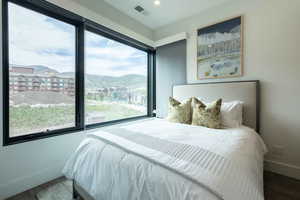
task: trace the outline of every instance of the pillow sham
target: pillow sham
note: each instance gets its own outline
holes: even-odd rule
[[[239,101],[230,101],[232,102],[228,102],[222,103],[221,110],[221,115],[222,125],[225,127],[229,128],[233,128],[241,126],[243,121],[243,102]]]
[[[219,129],[222,127],[220,109],[221,111],[222,99],[220,99],[214,102],[207,105],[206,105],[202,102],[196,98],[194,98],[196,97],[192,98],[192,109],[193,107],[192,116],[192,125],[203,126],[210,128]]]
[[[222,102],[221,111],[221,116],[222,126],[228,128],[235,128],[241,126],[243,122],[243,104],[245,104],[241,101],[236,100],[234,101],[226,102]],[[201,97],[197,97],[198,100],[199,98],[202,102],[202,98]],[[204,101],[203,101],[204,104],[210,104]]]
[[[182,103],[171,97],[169,97],[169,110],[167,118],[168,121],[178,123],[191,124],[191,102],[192,100],[190,99]]]

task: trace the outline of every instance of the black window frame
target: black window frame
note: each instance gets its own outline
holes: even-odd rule
[[[102,36],[108,39],[113,40],[118,42],[145,52],[147,53],[147,66],[148,64],[147,73],[147,103],[148,107],[147,110],[147,114],[139,116],[125,118],[125,120],[133,120],[142,118],[147,117],[152,114],[148,112],[153,106],[149,107],[149,102],[151,102],[151,95],[149,85],[152,83],[148,82],[151,80],[150,71],[153,69],[150,66],[149,60],[151,60],[151,55],[150,57],[151,52],[137,44],[133,44],[128,41],[127,38],[122,38],[113,34],[111,34],[107,28],[101,25],[95,23],[87,19],[86,24],[86,28],[85,30],[100,36]],[[102,126],[114,124],[124,121],[124,119],[116,119],[118,120],[114,120],[103,122],[90,124],[86,125],[86,128],[89,129]]]
[[[69,11],[44,0],[21,0],[2,0],[2,34],[3,66],[2,70],[3,84],[3,146],[26,142],[60,135],[82,131],[85,129],[96,128],[108,125],[154,116],[153,113],[155,101],[155,50],[154,48],[134,39],[106,27]],[[76,33],[75,76],[75,111],[75,127],[60,129],[13,137],[9,137],[9,48],[8,17],[8,3],[10,2],[53,18],[72,25],[76,26]],[[94,32],[109,39],[111,39],[143,51],[147,52],[148,56],[147,91],[148,91],[147,100],[148,100],[147,115],[99,123],[95,124],[85,125],[84,105],[84,75],[85,77],[84,68],[85,49],[84,36],[85,30]]]

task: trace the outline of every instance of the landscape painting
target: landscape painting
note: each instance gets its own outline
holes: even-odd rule
[[[198,79],[222,78],[231,77],[242,76],[242,50],[243,52],[242,43],[243,36],[242,23],[242,16],[240,16],[213,25],[202,28],[197,30],[197,70],[198,74],[197,75]]]

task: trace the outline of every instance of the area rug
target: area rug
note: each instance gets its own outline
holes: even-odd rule
[[[51,185],[43,189],[36,194],[36,198],[39,200],[73,200],[72,191],[72,182],[68,180],[65,180],[65,181],[57,183],[53,185]]]

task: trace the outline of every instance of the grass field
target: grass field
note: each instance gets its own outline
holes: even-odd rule
[[[87,113],[98,112],[105,116],[105,121],[109,121],[119,119],[137,116],[141,115],[145,115],[146,113],[141,112],[137,110],[120,105],[116,104],[104,104],[100,105],[87,105],[86,108],[85,112]]]
[[[20,106],[18,107],[10,107],[10,115],[9,119],[10,133],[11,136],[15,136],[45,131],[47,129],[51,130],[52,129],[71,127],[74,126],[75,120],[75,106],[68,105],[70,106],[41,107]],[[108,121],[113,120],[143,115],[146,113],[121,105],[115,104],[100,104],[96,105],[86,105],[86,113],[99,113],[104,116],[104,121]]]

